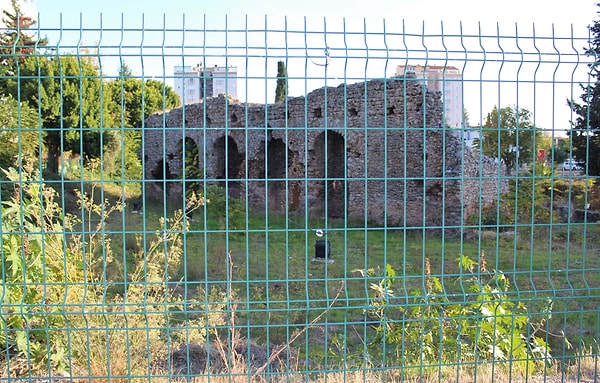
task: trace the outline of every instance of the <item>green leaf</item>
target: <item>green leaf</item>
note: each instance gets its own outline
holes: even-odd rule
[[[394,278],[396,275],[396,273],[392,266],[390,264],[386,264],[386,275],[391,278]]]
[[[459,255],[461,256],[457,259],[459,266],[468,271],[472,273],[477,265],[477,263],[467,256],[463,255]]]
[[[7,247],[5,243],[4,250],[6,259],[7,267],[11,272],[11,276],[13,279],[23,272],[24,268],[24,260],[21,255],[21,250],[19,242],[16,235],[11,235],[9,242]]]
[[[15,343],[17,347],[18,351],[24,355],[28,355],[29,353],[29,341],[27,335],[27,333],[23,330],[18,330],[14,333],[16,333],[15,338]]]

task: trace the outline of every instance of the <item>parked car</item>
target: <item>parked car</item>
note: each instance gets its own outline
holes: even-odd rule
[[[563,162],[562,167],[563,170],[582,170],[582,166],[575,161],[573,160],[567,160]]]

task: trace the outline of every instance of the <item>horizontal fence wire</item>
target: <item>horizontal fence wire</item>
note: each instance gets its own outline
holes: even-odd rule
[[[584,158],[567,136],[579,117],[573,105],[595,80],[589,69],[598,61],[587,53],[592,39],[588,27],[449,23],[432,25],[397,19],[375,22],[301,18],[195,17],[130,20],[82,14],[79,20],[39,20],[28,28],[20,22],[0,30],[2,105],[1,196],[0,378],[4,381],[123,381],[127,380],[262,381],[593,381],[598,378],[598,339],[600,335],[599,201],[596,175],[589,169],[597,153],[588,145]]]

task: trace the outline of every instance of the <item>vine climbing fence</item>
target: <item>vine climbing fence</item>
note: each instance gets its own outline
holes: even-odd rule
[[[37,24],[12,23],[0,31],[2,110],[0,133],[1,195],[0,379],[7,382],[164,380],[223,381],[595,381],[598,377],[598,340],[600,333],[599,193],[589,164],[598,153],[578,155],[567,135],[579,117],[572,106],[595,80],[589,72],[596,59],[586,53],[592,39],[586,26],[519,25],[464,23],[420,24],[396,19],[378,22],[296,18],[189,18],[133,21],[82,17],[78,20],[38,20]]]

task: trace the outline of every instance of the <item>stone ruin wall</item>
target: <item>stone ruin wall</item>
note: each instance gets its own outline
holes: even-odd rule
[[[183,187],[184,148],[198,147],[197,166],[206,170],[207,181],[224,183],[227,178],[230,194],[237,197],[246,196],[251,207],[272,213],[308,213],[316,217],[366,219],[379,225],[422,226],[461,225],[467,217],[479,211],[480,205],[489,206],[497,197],[498,187],[504,187],[498,180],[498,165],[490,159],[476,157],[453,131],[441,129],[443,112],[439,93],[429,92],[416,80],[393,78],[318,89],[303,97],[289,98],[287,102],[264,105],[240,103],[236,100],[221,96],[148,118],[144,132],[144,144],[146,197],[162,200],[164,196],[181,200]]]

